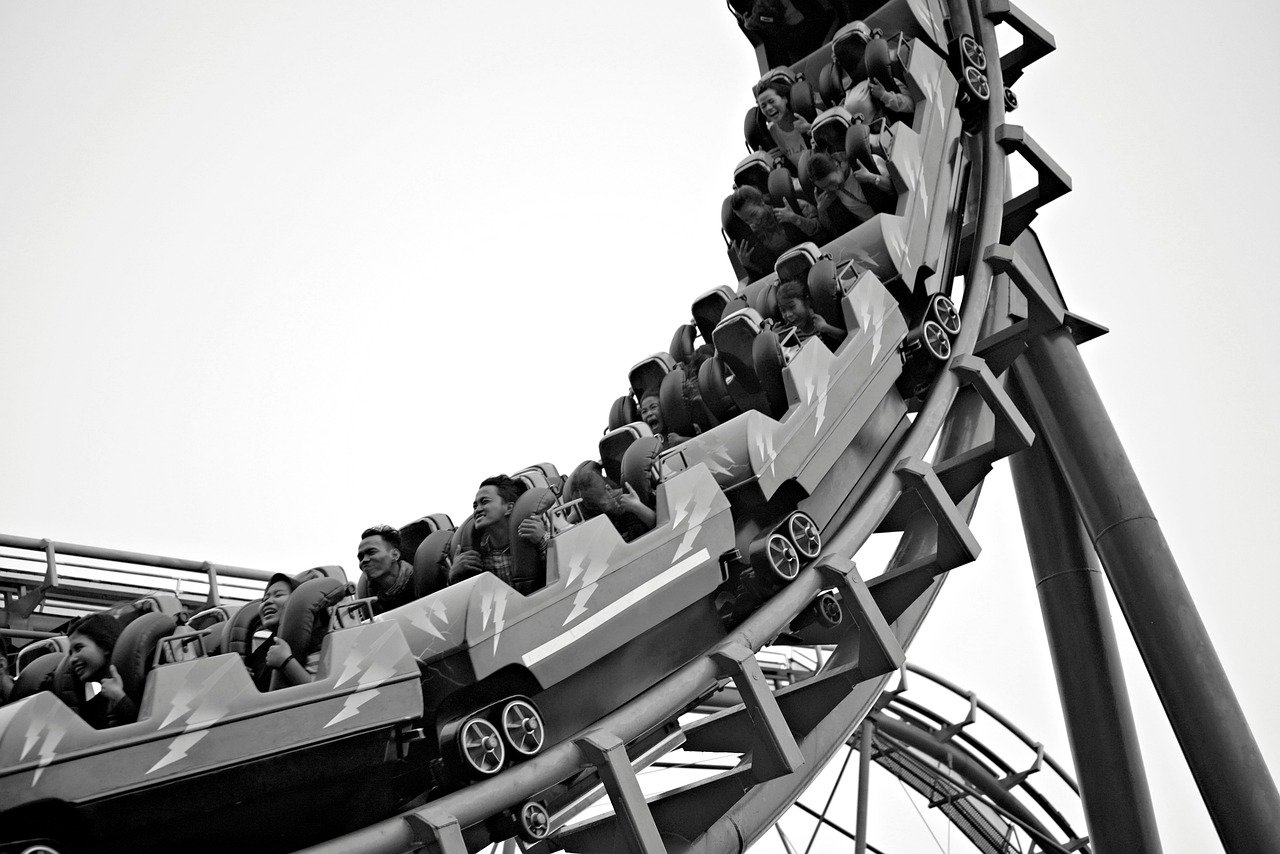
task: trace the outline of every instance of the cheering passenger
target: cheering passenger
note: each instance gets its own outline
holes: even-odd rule
[[[801,342],[817,335],[833,353],[846,337],[846,331],[831,324],[814,311],[807,286],[802,281],[792,279],[782,283],[778,289],[777,295],[779,307],[784,323],[794,328]]]
[[[656,526],[656,511],[644,504],[630,484],[620,489],[603,474],[598,463],[593,462],[579,467],[571,476],[566,486],[566,494],[582,500],[581,506],[584,520],[603,514],[609,517],[625,542],[630,542]]]
[[[759,111],[766,121],[766,127],[776,146],[769,153],[778,159],[787,159],[794,173],[799,169],[800,157],[808,149],[810,123],[792,110],[790,99],[793,84],[787,77],[779,75],[756,83],[753,89]]]
[[[824,230],[834,235],[843,234],[871,218],[878,212],[892,211],[896,199],[891,181],[887,175],[871,171],[859,164],[857,169],[851,169],[852,164],[846,161],[839,161],[827,154],[815,154],[809,162],[808,175],[818,192],[817,203],[818,220]],[[877,167],[884,162],[878,159]]]
[[[731,211],[750,229],[750,237],[732,241],[731,246],[739,262],[748,275],[749,282],[773,272],[773,267],[779,256],[795,246],[814,238],[820,229],[816,216],[800,215],[788,207],[774,208],[769,206],[758,189],[748,185],[738,187],[730,198]]]
[[[131,723],[136,720],[138,710],[133,701],[126,695],[122,679],[115,666],[111,664],[111,657],[122,630],[119,620],[111,614],[99,613],[87,616],[74,625],[69,638],[70,648],[68,664],[75,681],[78,702],[77,710],[83,719],[97,730]]]
[[[270,690],[273,672],[279,670],[286,684],[301,684],[311,679],[303,664],[293,654],[287,642],[277,636],[282,615],[291,595],[297,586],[297,581],[283,573],[276,573],[270,579],[265,589],[259,611],[262,627],[270,634],[245,656],[245,664],[256,687],[263,692]]]
[[[540,553],[538,577],[516,577],[511,548],[510,518],[517,500],[527,489],[525,483],[504,475],[499,475],[482,480],[473,502],[473,529],[476,540],[474,547],[457,555],[450,568],[449,580],[451,584],[487,571],[524,595],[545,584],[545,552],[551,535],[538,512],[521,521],[515,534],[523,541],[538,548]]]
[[[855,21],[838,30],[832,42],[832,56],[841,73],[841,86],[845,93],[843,105],[852,115],[861,115],[867,124],[885,115],[891,119],[909,119],[914,109],[914,101],[906,92],[904,83],[895,79],[891,80],[894,89],[887,88],[878,80],[869,78],[864,60],[867,45],[874,38],[871,29],[862,21]]]

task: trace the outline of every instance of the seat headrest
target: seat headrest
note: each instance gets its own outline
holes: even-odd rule
[[[660,352],[642,360],[632,367],[628,375],[631,388],[636,399],[640,401],[648,394],[656,394],[661,384],[662,379],[669,371],[675,367],[675,361],[668,352]]]
[[[558,495],[563,485],[563,479],[554,465],[550,463],[539,463],[516,472],[512,477],[522,482],[529,488],[548,488]]]
[[[769,175],[774,167],[773,159],[768,155],[760,151],[756,151],[746,157],[738,163],[734,170],[734,188],[746,185],[752,186],[764,193],[768,193],[768,183]]]
[[[723,317],[726,305],[736,296],[736,292],[728,286],[720,286],[701,295],[692,304],[692,316],[704,341],[710,342],[713,331]]]
[[[853,122],[852,114],[841,105],[827,109],[817,116],[811,126],[812,147],[814,151],[829,153],[834,152],[840,153],[844,151],[848,129]]]
[[[608,431],[599,442],[599,450],[605,475],[615,484],[621,483],[622,460],[627,449],[636,439],[653,435],[648,423],[638,420]]]
[[[815,244],[811,242],[806,242],[793,247],[782,254],[775,263],[775,271],[780,282],[794,279],[805,281],[809,271],[822,255],[821,249]]]
[[[780,279],[769,277],[748,285],[744,292],[748,305],[752,308],[764,319],[780,320],[780,315],[777,297],[777,290]]]

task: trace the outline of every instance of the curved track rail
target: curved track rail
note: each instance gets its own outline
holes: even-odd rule
[[[607,790],[616,813],[579,829],[550,835],[538,847],[579,851],[741,851],[767,831],[871,712],[938,593],[947,571],[976,557],[978,548],[967,528],[989,463],[1030,443],[1030,432],[977,352],[980,342],[1001,331],[1007,321],[989,315],[992,294],[1009,285],[996,279],[1000,241],[1011,236],[1005,152],[1018,144],[1020,129],[1005,127],[1003,99],[992,97],[975,132],[964,139],[973,203],[963,241],[968,261],[962,305],[963,327],[947,369],[939,376],[887,467],[813,563],[718,645],[579,736],[501,774],[384,821],[307,850],[313,852],[403,852],[430,845],[448,854],[457,854],[494,840],[492,819],[552,790],[585,793],[598,784]],[[855,600],[875,613],[858,628],[848,619],[821,674],[773,694],[764,688],[753,654],[778,637],[821,590],[840,590],[850,611]],[[743,762],[731,771],[645,802],[636,781],[631,761],[648,751],[651,755],[682,742],[690,749],[726,750],[742,754]],[[897,507],[902,538],[885,572],[864,585],[853,564],[854,555]],[[999,57],[993,25],[1011,13],[1007,5],[968,9],[953,3],[952,33],[971,32],[990,57]],[[747,706],[724,712],[683,731],[673,721],[732,679],[749,699]],[[941,465],[968,460],[981,473],[953,500],[937,477]],[[1004,92],[1002,61],[989,61],[986,74],[991,92]],[[934,464],[924,462],[935,442]],[[1044,192],[1032,207],[1052,197]],[[874,632],[876,617],[885,631]]]

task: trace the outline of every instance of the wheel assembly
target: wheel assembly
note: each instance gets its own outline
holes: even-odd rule
[[[800,559],[792,543],[783,534],[775,532],[760,540],[751,547],[751,563],[758,576],[766,580],[785,584],[795,579],[800,569]]]
[[[986,71],[987,62],[984,50],[974,37],[966,33],[961,35],[958,42],[960,51],[961,61],[965,67],[971,67],[981,71]]]
[[[940,364],[951,357],[951,341],[943,328],[937,321],[927,320],[908,333],[901,346],[901,353],[903,361],[903,372],[898,385],[899,389],[906,398],[918,397],[926,391],[937,374]]]
[[[522,699],[512,699],[503,706],[500,716],[503,741],[520,757],[531,757],[540,752],[545,742],[545,729],[543,721],[537,709],[530,701]]]
[[[930,297],[926,314],[926,319],[938,323],[948,335],[954,338],[961,330],[961,320],[960,315],[953,301],[944,294],[938,293]]]
[[[459,749],[463,761],[468,771],[477,776],[486,777],[498,773],[503,767],[505,760],[505,749],[502,738],[496,726],[486,718],[474,715],[464,723],[457,736]]]
[[[798,511],[789,516],[786,525],[786,535],[802,560],[811,560],[817,557],[821,549],[821,533],[813,519],[803,512]]]
[[[988,81],[984,72],[973,66],[967,66],[964,71],[962,79],[962,90],[967,97],[973,101],[986,102],[990,96],[990,89]]]
[[[546,838],[550,834],[551,824],[550,816],[546,807],[539,801],[529,801],[520,806],[517,814],[518,834],[523,841],[530,842],[536,842]]]
[[[825,628],[834,628],[842,623],[844,616],[843,609],[837,596],[831,591],[823,591],[815,601],[814,608],[817,622]]]

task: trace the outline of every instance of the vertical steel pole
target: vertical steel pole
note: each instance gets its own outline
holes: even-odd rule
[[[1272,854],[1280,850],[1280,797],[1190,594],[1069,331],[1063,326],[1034,341],[1013,369],[1051,455],[1067,485],[1105,571],[1226,851]]]
[[[1041,440],[1010,459],[1015,487],[1079,785],[1092,849],[1099,854],[1159,854],[1162,850],[1100,569],[1082,530],[1069,492]],[[1022,409],[1026,409],[1016,387],[1011,394]]]
[[[855,854],[866,854],[867,846],[866,838],[869,801],[869,778],[875,725],[868,716],[862,721],[859,742],[859,769],[855,834]]]

